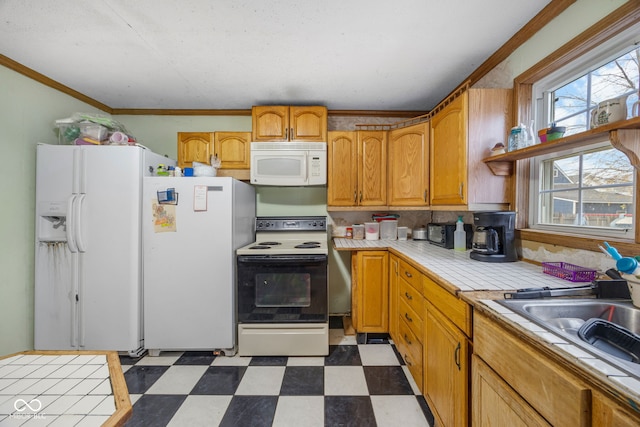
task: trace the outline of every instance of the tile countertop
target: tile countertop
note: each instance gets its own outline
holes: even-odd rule
[[[371,240],[357,240],[341,238],[333,238],[334,246],[338,251],[390,248],[412,260],[418,265],[429,271],[437,279],[450,285],[452,292],[461,291],[513,291],[519,289],[538,287],[563,288],[585,285],[587,283],[576,283],[557,278],[543,273],[540,266],[521,261],[502,263],[490,263],[473,260],[469,258],[469,250],[462,252],[440,248],[425,241]]]
[[[543,273],[540,266],[521,261],[509,263],[487,263],[469,259],[469,251],[461,252],[440,248],[425,241],[361,240],[334,238],[334,247],[340,251],[347,251],[389,248],[407,257],[450,286],[449,292],[463,291],[463,299],[472,304],[475,309],[479,309],[504,323],[529,336],[530,342],[537,346],[545,346],[561,360],[574,366],[577,372],[581,372],[591,380],[618,397],[619,402],[631,409],[640,408],[640,381],[630,376],[601,360],[583,351],[578,347],[495,302],[491,299],[501,298],[501,293],[496,291],[507,291],[531,287],[567,288],[586,284],[567,281]],[[483,295],[494,295],[485,300]],[[493,291],[487,293],[476,291]]]

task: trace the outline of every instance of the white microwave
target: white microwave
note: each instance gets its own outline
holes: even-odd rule
[[[250,183],[257,185],[282,186],[302,186],[325,185],[327,173],[327,144],[323,142],[251,142],[251,156]]]

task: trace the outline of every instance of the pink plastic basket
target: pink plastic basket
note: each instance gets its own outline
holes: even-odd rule
[[[551,275],[566,280],[574,282],[589,282],[594,280],[596,276],[596,270],[591,269],[567,263],[561,262],[549,263],[551,262],[542,262],[543,269],[543,273]]]

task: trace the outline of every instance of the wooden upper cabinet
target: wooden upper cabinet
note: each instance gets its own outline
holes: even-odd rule
[[[327,206],[385,206],[387,198],[386,192],[387,186],[387,131],[331,131],[328,137],[328,150]]]
[[[355,131],[333,131],[328,133],[328,144],[327,148],[328,160],[327,189],[327,204],[330,206],[354,206],[356,203],[356,197],[358,190],[357,174],[358,170],[357,165],[358,154],[357,135]]]
[[[467,155],[467,99],[468,95],[466,92],[454,100],[433,117],[430,122],[431,144],[431,168],[430,179],[431,205],[464,205],[467,201]]]
[[[428,194],[429,186],[429,123],[421,123],[407,127],[391,130],[388,134],[389,144],[388,153],[389,160],[388,168],[389,172],[388,183],[388,204],[392,206],[427,206],[429,202]]]
[[[252,141],[258,142],[263,141],[294,141],[327,142],[327,109],[323,106],[252,106]]]
[[[289,139],[292,141],[302,141],[327,142],[327,108],[323,106],[291,106],[289,110],[289,120],[290,124]]]
[[[206,164],[210,164],[210,157],[213,153],[214,147],[214,132],[178,132],[177,139],[178,162],[178,166],[182,168],[188,167],[192,167],[194,161]]]
[[[214,137],[214,153],[221,161],[220,169],[250,169],[250,152],[251,132],[215,132]]]
[[[358,145],[358,185],[359,189],[358,200],[358,205],[363,206],[382,206],[387,204],[387,131],[357,131]]]
[[[432,206],[465,206],[471,209],[503,209],[508,207],[511,178],[493,175],[491,171],[482,161],[495,143],[505,141],[511,120],[510,110],[512,91],[508,89],[469,89],[452,101],[430,119],[430,202]]]
[[[252,141],[284,141],[288,140],[289,119],[289,106],[252,106]]]

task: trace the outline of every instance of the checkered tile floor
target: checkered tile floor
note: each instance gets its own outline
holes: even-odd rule
[[[126,427],[141,426],[297,426],[433,426],[433,418],[425,401],[393,346],[386,338],[370,340],[368,344],[356,344],[356,336],[344,336],[341,318],[332,318],[330,324],[330,355],[325,357],[216,357],[210,352],[163,352],[157,357],[146,356],[138,360],[121,357],[121,362],[133,405],[133,414]]]

